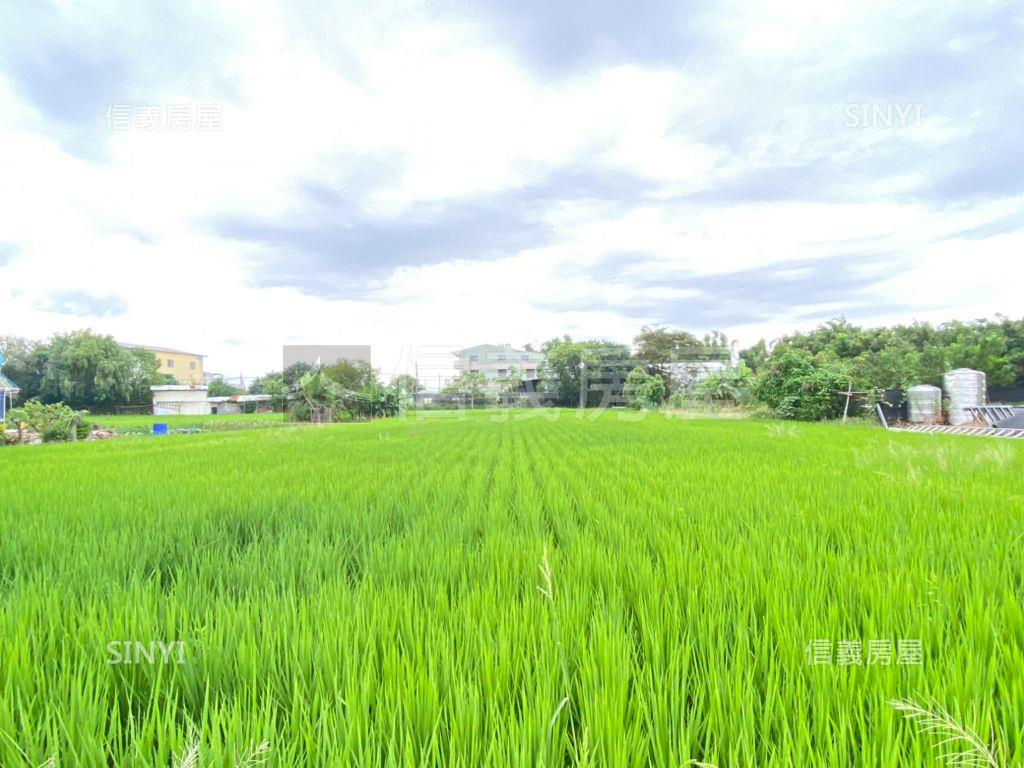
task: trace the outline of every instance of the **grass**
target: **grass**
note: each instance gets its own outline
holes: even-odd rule
[[[197,766],[241,765],[259,744],[267,766],[779,766],[937,766],[934,739],[902,715],[923,701],[988,747],[1003,768],[1024,764],[1024,446],[1011,441],[731,420],[683,420],[607,413],[596,419],[537,413],[421,419],[4,449],[0,456],[0,765],[35,767],[55,754],[57,766],[172,767],[198,743]],[[921,640],[921,664],[810,664],[810,642]],[[110,642],[184,642],[184,663],[110,664]]]

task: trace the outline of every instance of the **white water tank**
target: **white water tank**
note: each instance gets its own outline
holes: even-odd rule
[[[967,412],[967,408],[980,406],[986,404],[986,375],[979,371],[965,368],[961,368],[944,373],[944,388],[949,399],[949,423],[953,425],[959,425],[971,422],[975,419]]]
[[[942,422],[942,390],[938,387],[930,385],[917,385],[907,389],[908,422],[912,423],[929,424],[936,424]]]

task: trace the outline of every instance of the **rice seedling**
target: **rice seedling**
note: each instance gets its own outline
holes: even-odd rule
[[[771,425],[747,421],[601,416],[523,412],[492,419],[488,413],[306,428],[218,432],[0,450],[0,766],[54,766],[174,768],[192,759],[195,768],[362,766],[625,766],[924,766],[937,764],[932,742],[952,735],[937,709],[926,704],[910,720],[912,702],[943,702],[944,712],[970,712],[970,733],[985,736],[946,745],[970,760],[980,746],[1002,767],[1024,765],[1024,498],[1019,491],[1024,445],[823,425]]]

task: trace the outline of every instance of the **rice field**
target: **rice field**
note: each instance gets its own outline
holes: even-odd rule
[[[286,425],[284,414],[276,413],[254,414],[182,415],[164,415],[158,416],[148,415],[90,414],[87,418],[88,422],[123,435],[151,434],[153,423],[166,423],[171,433],[190,433],[210,431],[226,431]]]
[[[937,766],[939,738],[889,703],[901,699],[948,711],[952,727],[970,728],[1000,767],[1024,766],[1024,449],[1014,441],[887,433],[879,429],[741,421],[532,412],[398,420],[294,429],[270,429],[3,449],[0,461],[0,765],[139,768],[177,766],[687,766]]]

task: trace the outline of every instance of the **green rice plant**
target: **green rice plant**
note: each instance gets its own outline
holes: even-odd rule
[[[427,414],[367,423],[233,431],[11,448],[0,451],[0,766],[36,768],[54,756],[53,767],[174,768],[195,751],[196,768],[362,766],[552,767],[925,766],[938,764],[924,714],[907,720],[889,701],[924,702],[921,712],[971,712],[968,724],[1001,766],[1024,765],[1024,492],[1024,447],[1017,442],[814,424],[674,418],[670,413],[480,412]]]

